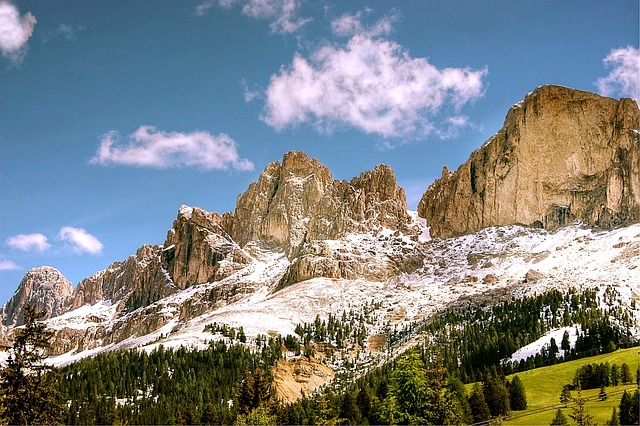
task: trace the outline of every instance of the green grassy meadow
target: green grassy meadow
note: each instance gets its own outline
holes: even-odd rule
[[[586,410],[594,416],[594,421],[600,425],[604,425],[606,421],[610,419],[613,407],[618,407],[624,390],[633,390],[637,387],[635,379],[640,357],[639,352],[640,348],[634,347],[596,356],[526,371],[517,374],[525,386],[528,404],[527,410],[512,412],[510,417],[503,422],[507,425],[548,425],[554,417],[557,409],[562,408],[566,416],[572,413],[571,402],[566,409],[560,404],[559,397],[564,385],[573,383],[573,379],[576,371],[580,366],[591,363],[606,363],[622,365],[628,363],[635,383],[614,387],[606,387],[608,398],[602,402],[598,396],[600,389],[593,389],[582,391],[582,397],[589,399],[585,405]],[[571,391],[573,397],[577,397],[577,391]]]

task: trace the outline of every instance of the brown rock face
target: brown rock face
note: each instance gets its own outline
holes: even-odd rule
[[[281,401],[287,403],[292,403],[300,399],[304,395],[309,395],[317,388],[329,382],[334,379],[335,374],[331,369],[312,358],[308,359],[302,357],[289,360],[279,360],[276,366],[272,370],[277,398]]]
[[[225,277],[248,263],[252,260],[245,254],[226,232],[221,225],[225,220],[225,216],[195,207],[182,206],[164,245],[163,254],[163,264],[177,287],[183,289],[195,284],[216,281]]]
[[[581,91],[558,86],[543,86],[526,96],[525,100],[511,108],[500,131],[472,154],[470,158],[453,173],[444,168],[442,177],[429,187],[418,206],[418,214],[427,220],[432,236],[445,238],[474,232],[485,227],[519,223],[553,229],[579,219],[590,226],[613,227],[640,221],[640,172],[639,141],[640,115],[637,104],[631,99],[616,100]]]
[[[238,198],[236,210],[228,226],[229,232],[241,246],[252,240],[263,240],[284,247],[291,258],[304,242],[338,238],[350,232],[366,232],[376,226],[384,226],[396,230],[405,230],[409,221],[406,210],[406,198],[403,189],[397,186],[396,179],[391,168],[385,165],[379,165],[374,170],[363,173],[350,182],[333,180],[328,168],[301,152],[289,152],[284,156],[282,165],[276,162],[268,164],[257,182],[252,183],[246,192]]]
[[[68,307],[73,291],[72,285],[57,269],[47,266],[30,269],[23,278],[13,296],[0,312],[0,316],[2,319],[2,324],[8,326],[17,326],[22,325],[24,320],[22,310],[23,306],[29,304],[34,305],[37,311],[47,310],[46,319],[59,315],[65,312]]]
[[[130,312],[140,307],[146,306],[177,291],[177,289],[162,266],[160,261],[161,247],[145,245],[138,249],[136,255],[130,257],[123,262],[115,262],[106,269],[95,274],[81,281],[74,292],[72,304],[73,310],[86,304],[92,305],[104,299],[115,303],[123,301],[119,307],[120,311]]]

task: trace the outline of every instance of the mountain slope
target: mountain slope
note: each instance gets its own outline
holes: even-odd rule
[[[487,222],[468,219],[482,217],[486,206],[475,203],[477,195],[447,191],[451,182],[454,189],[466,184],[463,172],[456,172],[428,190],[420,208],[432,202],[435,210],[446,209],[444,216],[426,214],[427,220],[407,210],[405,196],[389,166],[380,165],[347,182],[333,179],[327,167],[300,152],[288,152],[280,163],[272,162],[238,199],[235,211],[222,214],[182,205],[163,245],[141,247],[136,254],[81,281],[72,293],[70,283],[56,293],[42,280],[30,284],[35,300],[19,290],[2,311],[2,339],[10,339],[23,304],[56,299],[57,304],[39,303],[52,311],[46,325],[55,331],[51,360],[59,365],[100,352],[121,348],[204,347],[210,340],[225,338],[204,328],[213,322],[243,329],[253,346],[257,336],[294,334],[297,323],[312,323],[317,316],[348,314],[350,319],[361,318],[365,339],[342,350],[336,359],[325,361],[336,370],[344,359],[361,366],[376,365],[424,339],[410,331],[404,339],[391,345],[386,339],[393,329],[413,329],[449,307],[496,303],[504,298],[520,297],[552,288],[616,289],[619,307],[638,314],[640,295],[640,226],[634,208],[638,139],[623,139],[635,146],[618,156],[623,189],[617,217],[607,225],[626,224],[616,229],[591,228],[591,221],[573,223],[574,218],[582,217],[573,206],[561,229],[544,222],[545,228],[516,226],[517,216],[505,216],[501,227],[486,227]],[[539,88],[536,102],[527,99],[523,105],[533,110],[573,108],[582,92],[563,97],[547,95],[570,89]],[[544,127],[534,139],[549,146],[576,142]],[[471,164],[482,152],[508,140],[504,129],[472,155]],[[581,194],[587,204],[600,203],[601,190]],[[592,177],[596,189],[608,184],[613,174]],[[429,231],[435,236],[463,233],[468,235],[443,240],[429,238]],[[517,164],[523,164],[533,150],[518,151]],[[447,196],[429,201],[433,191]],[[453,228],[452,219],[463,222],[463,228]],[[597,164],[603,152],[591,151]],[[583,116],[577,117],[576,127],[585,124]],[[565,175],[565,167],[557,164],[559,175]],[[574,151],[568,148],[564,152],[571,159]],[[592,134],[582,128],[584,138]],[[471,213],[456,216],[462,209]],[[593,143],[600,141],[598,132]]]

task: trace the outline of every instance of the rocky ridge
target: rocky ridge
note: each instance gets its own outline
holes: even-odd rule
[[[629,310],[631,300],[640,300],[637,265],[640,260],[640,230],[637,225],[606,232],[596,232],[573,225],[552,233],[548,231],[579,217],[580,206],[586,205],[584,212],[600,211],[599,226],[637,222],[638,140],[625,136],[622,126],[637,124],[637,106],[626,101],[603,100],[604,105],[616,105],[615,124],[606,124],[610,109],[593,112],[599,96],[553,87],[539,89],[510,111],[504,128],[475,153],[457,173],[443,172],[444,178],[429,189],[419,206],[428,223],[407,210],[405,195],[389,166],[379,165],[348,182],[333,179],[327,167],[300,152],[288,152],[281,161],[268,164],[256,182],[238,197],[236,211],[220,214],[182,205],[163,245],[141,247],[136,254],[85,279],[73,289],[59,274],[29,271],[15,295],[2,310],[1,338],[9,338],[24,304],[38,301],[51,312],[46,324],[55,331],[52,359],[58,365],[105,350],[139,347],[151,350],[158,345],[202,347],[215,336],[203,331],[206,324],[216,322],[244,328],[248,336],[294,333],[295,324],[358,309],[367,304],[378,307],[366,329],[371,342],[386,335],[388,326],[408,327],[425,320],[447,306],[510,297],[559,286],[615,287]],[[550,122],[535,124],[553,110],[561,118],[564,110],[572,113],[584,97],[591,119],[601,116],[603,132],[581,129],[589,123],[580,121],[574,131],[586,138],[593,134],[597,143],[583,142],[579,152],[569,146],[564,164],[579,164],[582,193],[573,195],[578,202],[569,203],[563,221],[548,215],[525,220],[534,202],[515,197],[512,211],[499,206],[506,190],[493,173],[504,172],[504,181],[527,187],[517,176],[535,176],[531,169],[524,175],[526,155],[541,154],[527,143],[548,146],[577,142]],[[332,376],[329,371],[293,364],[284,381],[290,397],[304,388],[305,392]],[[563,194],[559,176],[536,175],[544,180],[538,202],[545,206],[552,194]],[[390,355],[371,346],[349,350],[360,358],[351,361],[365,365]],[[541,224],[548,229],[515,226],[487,227],[496,218],[511,223]],[[478,201],[478,188],[492,194],[495,206],[488,207]],[[427,238],[426,223],[434,236],[467,235],[446,240]],[[605,196],[610,210],[592,207]],[[480,164],[465,166],[486,157],[488,165],[480,173]],[[598,156],[615,153],[612,165]],[[554,140],[536,139],[533,129]],[[619,196],[615,196],[616,177],[621,175]],[[408,341],[393,350],[392,355],[413,343]],[[601,132],[615,135],[602,143]],[[450,203],[452,214],[441,212]],[[484,217],[492,208],[500,213]],[[311,378],[304,385],[300,373]],[[611,140],[623,147],[609,147]],[[486,189],[492,178],[494,190]]]
[[[443,238],[471,233],[490,226],[499,226],[518,223],[552,230],[578,220],[590,226],[605,228],[626,225],[640,221],[640,114],[637,103],[630,99],[617,100],[582,91],[559,86],[542,86],[526,96],[524,100],[511,108],[507,115],[502,129],[471,155],[469,159],[454,172],[444,168],[440,179],[433,183],[424,194],[418,208],[420,216],[426,218],[432,236]]]
[[[28,295],[47,294],[37,306],[48,309],[50,317],[58,317],[89,305],[108,304],[108,314],[92,316],[82,329],[61,329],[55,336],[54,353],[88,350],[101,345],[115,345],[134,335],[146,335],[164,327],[176,313],[181,321],[187,321],[210,310],[224,306],[255,291],[269,277],[269,292],[315,277],[385,279],[400,272],[414,270],[421,265],[421,254],[402,245],[400,233],[416,234],[415,224],[407,212],[404,191],[398,186],[391,167],[380,165],[349,182],[334,180],[326,166],[300,152],[288,152],[281,161],[268,164],[260,177],[238,199],[236,211],[222,214],[182,205],[163,245],[142,247],[125,261],[117,262],[81,281],[74,291],[68,281],[64,290],[54,291],[47,280],[34,272],[27,275],[21,288],[3,310],[3,325],[13,327],[24,303],[34,302]],[[397,235],[384,237],[388,240],[386,254],[364,251],[340,241],[351,233],[380,232],[383,228],[393,231]],[[188,288],[208,284],[207,289],[171,307],[169,316],[166,307],[158,308],[157,302]],[[265,257],[278,259],[280,265],[274,273],[251,278]],[[224,280],[231,276],[242,276],[242,282]],[[6,336],[11,331],[5,327],[2,334]]]

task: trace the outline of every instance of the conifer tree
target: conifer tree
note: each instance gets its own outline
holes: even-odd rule
[[[627,425],[634,425],[639,423],[639,416],[640,396],[640,391],[636,390],[633,394],[629,392],[625,391],[623,394],[619,407],[619,416],[620,424]]]
[[[50,348],[50,340],[53,335],[40,320],[45,317],[46,311],[36,312],[34,305],[25,305],[23,309],[24,321],[24,326],[16,329],[13,346],[5,368],[0,371],[0,394],[4,396],[3,404],[4,408],[3,419],[10,424],[55,424],[63,420],[64,409],[62,398],[55,385],[55,380],[57,369],[45,363],[45,351]]]
[[[344,396],[340,416],[342,418],[350,425],[355,425],[360,424],[361,415],[354,399],[350,392],[347,391]]]
[[[567,403],[572,399],[571,393],[568,386],[564,386],[562,391],[560,395],[560,402],[564,405],[565,409],[567,407]]]
[[[606,425],[607,426],[619,426],[620,424],[620,422],[619,417],[615,406],[612,411],[612,415],[610,419],[605,423]]]
[[[525,389],[523,384],[519,377],[516,374],[511,381],[509,388],[509,396],[510,406],[512,410],[525,410],[527,407],[527,401]]]
[[[568,420],[566,416],[562,411],[561,409],[557,409],[555,416],[552,420],[550,424],[550,426],[568,426]]]
[[[498,375],[496,370],[493,367],[490,372],[486,376],[483,385],[484,396],[492,416],[499,416],[506,415],[509,409],[509,398],[504,379]]]
[[[371,405],[371,398],[369,392],[367,388],[360,389],[356,398],[356,403],[360,411],[362,417],[368,419],[370,415],[372,403]]]
[[[627,384],[632,382],[631,371],[629,366],[627,363],[623,363],[621,367],[620,374],[620,380],[623,384]]]
[[[475,383],[472,389],[472,391],[468,399],[471,410],[473,417],[473,422],[477,423],[486,421],[490,419],[490,412],[484,396],[484,393],[479,383]]]
[[[564,352],[565,357],[569,352],[571,348],[570,343],[569,333],[566,329],[565,331],[561,342],[561,348]]]

